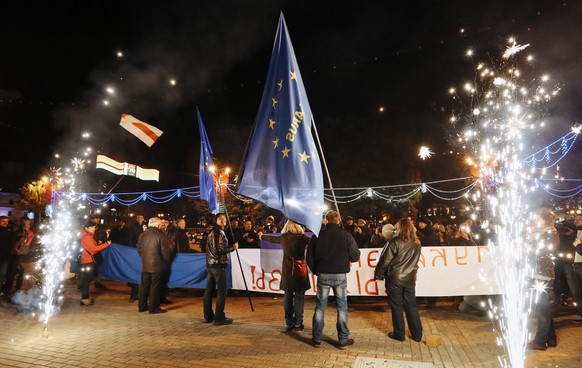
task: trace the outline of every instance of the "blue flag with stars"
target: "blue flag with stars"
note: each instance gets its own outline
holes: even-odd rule
[[[201,142],[200,155],[199,180],[200,192],[200,198],[207,201],[211,212],[213,213],[217,213],[217,204],[216,187],[214,182],[213,173],[211,170],[213,170],[212,150],[209,141],[199,110],[197,109],[197,117],[199,126]]]
[[[280,211],[289,219],[305,226],[317,235],[320,231],[323,211],[323,179],[322,168],[312,133],[312,114],[286,25],[283,14],[281,13],[269,70],[261,103],[241,171],[239,182],[238,193],[258,201],[269,207]]]

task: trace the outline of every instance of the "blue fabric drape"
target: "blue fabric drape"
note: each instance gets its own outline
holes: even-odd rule
[[[99,277],[106,279],[120,281],[125,281],[136,284],[140,284],[142,263],[136,248],[126,246],[114,243],[102,251],[104,262],[99,267]],[[203,253],[180,253],[175,256],[172,262],[170,276],[168,284],[170,288],[206,288],[206,255]],[[227,283],[228,287],[232,288],[232,282],[231,273],[229,268]]]

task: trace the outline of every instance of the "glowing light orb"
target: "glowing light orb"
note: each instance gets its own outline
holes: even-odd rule
[[[429,147],[425,146],[421,146],[419,150],[418,156],[423,160],[424,160],[431,157],[434,152],[431,151]]]

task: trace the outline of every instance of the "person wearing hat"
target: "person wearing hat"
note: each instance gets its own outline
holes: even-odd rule
[[[80,236],[80,240],[82,251],[81,263],[82,267],[82,277],[80,306],[88,306],[93,305],[93,301],[89,295],[89,290],[91,281],[95,275],[96,269],[96,264],[92,256],[108,247],[111,243],[109,240],[102,243],[98,244],[94,237],[97,226],[93,221],[91,221],[84,225],[84,228]]]
[[[348,232],[353,236],[354,234],[354,230],[356,226],[356,225],[352,216],[347,216],[345,220],[345,223],[344,230]]]
[[[433,226],[432,228],[432,223],[427,217],[423,216],[418,221],[418,230],[417,235],[421,242],[422,246],[435,246],[439,244],[438,236],[435,232]]]
[[[268,216],[264,227],[265,233],[276,233],[277,231],[277,226],[276,228],[275,220],[273,216]]]
[[[357,219],[357,226],[354,227],[354,232],[353,236],[359,248],[365,248],[369,247],[370,243],[371,235],[369,232],[366,221],[363,219]]]

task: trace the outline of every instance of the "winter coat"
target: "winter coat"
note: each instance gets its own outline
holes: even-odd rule
[[[109,246],[109,243],[107,242],[101,244],[97,244],[97,242],[94,238],[94,234],[91,233],[84,230],[81,233],[80,240],[81,248],[83,249],[82,253],[81,264],[93,263],[92,255],[101,251]]]
[[[307,250],[307,262],[310,269],[315,275],[322,273],[335,274],[348,273],[350,270],[350,262],[356,262],[360,256],[360,251],[358,248],[353,236],[346,231],[340,229],[338,224],[328,223],[325,228],[320,232],[319,237],[313,236]]]
[[[280,287],[282,290],[295,292],[309,290],[310,288],[310,283],[308,275],[304,277],[292,276],[292,266],[293,260],[300,260],[305,259],[305,251],[310,239],[309,237],[303,234],[297,234],[287,233],[280,236],[268,235],[263,235],[260,239],[274,243],[278,243],[282,244],[283,252],[282,267],[282,271]]]
[[[228,253],[234,251],[234,247],[228,243],[229,241],[224,231],[219,226],[215,226],[208,234],[206,241],[206,259],[207,267],[214,268],[226,268],[228,265]]]
[[[381,280],[385,278],[387,283],[404,286],[410,286],[416,284],[418,265],[421,252],[421,244],[410,242],[405,242],[401,237],[396,237],[386,244],[378,261],[375,271],[375,280]]]
[[[153,227],[148,229],[139,236],[137,245],[138,253],[142,259],[142,273],[157,273],[164,272],[169,269],[172,254],[166,234],[161,230]]]

